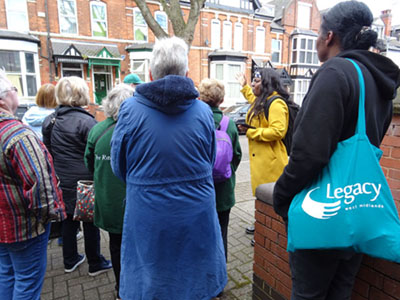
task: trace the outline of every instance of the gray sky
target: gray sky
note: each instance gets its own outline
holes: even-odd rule
[[[381,13],[382,10],[388,9],[392,9],[392,25],[400,25],[400,0],[362,0],[360,1],[366,3],[373,13],[374,17],[378,17]],[[332,7],[332,6],[341,1],[337,0],[316,0],[318,8],[321,10]]]

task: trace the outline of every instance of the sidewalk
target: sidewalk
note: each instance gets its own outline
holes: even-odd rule
[[[229,280],[223,296],[220,300],[248,300],[252,299],[253,248],[250,243],[253,236],[245,234],[245,228],[254,222],[254,198],[251,193],[248,161],[243,160],[237,172],[236,199],[236,205],[231,209],[228,237],[228,263],[227,267]],[[88,265],[86,261],[75,271],[71,273],[64,273],[62,254],[62,248],[57,245],[57,239],[53,239],[48,247],[48,262],[46,275],[44,285],[42,291],[42,300],[59,299],[68,300],[116,300],[116,294],[114,289],[115,283],[115,278],[112,270],[94,277],[88,276]],[[108,234],[102,230],[101,235],[101,252],[108,259],[110,259],[108,247]],[[80,253],[84,253],[83,244],[83,239],[78,241],[78,248]]]

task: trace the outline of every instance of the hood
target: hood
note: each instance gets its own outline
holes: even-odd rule
[[[155,108],[167,114],[176,114],[186,110],[193,105],[194,102],[199,95],[196,89],[195,89],[193,81],[189,78],[183,76],[173,75],[169,75],[161,79],[148,83],[142,84],[137,87],[134,95],[137,100],[145,105]]]
[[[40,107],[34,106],[33,106],[24,114],[23,118],[23,122],[29,125],[34,127],[37,126],[41,126],[45,118],[50,114],[54,112],[54,109],[48,109]]]
[[[378,86],[380,87],[379,92],[382,98],[387,100],[391,100],[395,98],[397,90],[400,84],[400,70],[398,66],[390,59],[384,56],[365,50],[350,50],[341,52],[338,56],[341,57],[351,58],[359,62],[365,66],[369,70]]]

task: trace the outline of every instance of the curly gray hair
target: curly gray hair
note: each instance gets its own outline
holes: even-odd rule
[[[104,112],[107,117],[111,117],[115,120],[117,120],[118,116],[119,109],[122,102],[126,99],[132,96],[134,92],[134,88],[127,84],[119,84],[113,88],[107,96],[102,102],[102,105],[104,109]]]
[[[152,53],[152,57],[150,61],[150,68],[151,74],[154,80],[160,79],[168,75],[176,75],[185,76],[188,70],[188,46],[185,41],[177,37],[173,37],[169,38],[163,38],[157,41],[154,46]]]

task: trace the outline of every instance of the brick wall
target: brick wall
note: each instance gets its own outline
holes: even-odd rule
[[[279,300],[290,299],[291,287],[290,271],[288,263],[288,255],[286,251],[287,238],[285,228],[281,218],[275,214],[271,205],[257,199],[255,217],[255,234],[254,263],[253,267],[254,273],[253,300]],[[391,300],[400,299],[400,265],[389,261],[369,257],[365,255],[354,285],[352,300]],[[381,146],[384,153],[380,163],[386,176],[398,209],[400,212],[400,115],[395,115]]]

